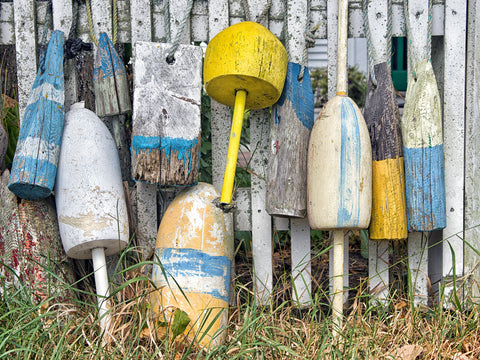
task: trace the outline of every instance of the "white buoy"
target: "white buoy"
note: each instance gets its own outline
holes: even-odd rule
[[[100,323],[103,331],[107,330],[110,322],[107,300],[110,294],[105,256],[120,252],[128,244],[128,219],[118,154],[114,140],[103,122],[91,111],[83,107],[83,103],[73,104],[66,116],[55,187],[57,213],[61,238],[67,256],[78,259],[87,259],[92,258],[93,262],[99,310]]]

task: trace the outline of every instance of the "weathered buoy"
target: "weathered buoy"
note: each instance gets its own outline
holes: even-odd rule
[[[187,312],[190,322],[184,333],[192,340],[198,341],[201,346],[215,346],[222,343],[225,338],[224,328],[227,324],[231,265],[234,256],[233,227],[230,216],[226,215],[213,202],[218,196],[217,190],[210,184],[200,183],[179,193],[167,209],[162,219],[158,232],[155,254],[155,260],[160,263],[153,268],[152,279],[159,290],[152,295],[153,310],[163,321],[170,322],[168,316],[175,308]]]
[[[403,148],[400,125],[400,115],[388,64],[385,61],[374,66],[377,85],[374,85],[370,77],[368,84],[364,115],[369,130],[372,147],[372,216],[369,231],[370,240],[399,240],[408,238],[406,208]]]
[[[130,101],[128,81],[126,75],[126,69],[107,34],[101,31],[96,55],[95,57],[93,81],[94,85],[96,113],[99,117],[118,115],[131,112],[132,106]]]
[[[192,185],[198,181],[200,143],[201,137],[201,114],[202,68],[203,52],[199,46],[187,45],[179,45],[172,61],[167,60],[172,44],[144,42],[138,41],[135,46],[134,81],[134,107],[132,123],[132,143],[131,147],[132,165],[132,176],[134,180],[160,185]]]
[[[215,100],[223,104],[234,107],[233,119],[227,156],[227,161],[220,200],[220,204],[225,208],[231,203],[236,166],[244,113],[245,108],[250,109],[259,109],[267,107],[275,103],[281,95],[285,79],[288,61],[286,50],[278,39],[267,29],[258,23],[250,22],[243,22],[231,26],[216,35],[209,43],[206,50],[204,64],[204,80],[206,92]]]
[[[121,175],[120,164],[115,143],[106,126],[93,112],[84,108],[82,104],[74,104],[66,115],[65,127],[59,161],[57,181],[55,187],[56,201],[60,233],[64,248],[68,256],[77,259],[93,259],[101,323],[104,330],[108,324],[107,307],[104,300],[110,295],[105,261],[105,255],[116,254],[126,247],[129,236],[127,211]]]
[[[300,64],[289,62],[284,88],[281,97],[272,109],[272,118],[270,132],[271,153],[269,157],[266,202],[266,210],[271,216],[305,217],[307,212],[306,186],[307,162],[307,152],[309,136],[314,123],[314,98],[308,68],[305,68],[303,78],[299,81],[299,76],[302,68]]]
[[[64,33],[56,29],[53,33],[48,45],[45,58],[41,58],[38,72],[30,93],[28,102],[21,125],[10,178],[8,188],[20,198],[33,200],[48,197],[51,193],[54,186],[56,174],[64,121],[64,75],[63,70],[64,48]]]
[[[431,62],[427,59],[416,63],[416,77],[412,76],[408,80],[402,124],[403,149],[404,153],[408,231],[431,231],[446,228],[446,213],[443,132],[440,98],[436,81]]]
[[[0,182],[0,271],[5,277],[7,284],[22,284],[29,292],[33,302],[38,303],[52,297],[59,302],[69,301],[73,295],[70,287],[74,282],[74,278],[72,264],[68,261],[61,242],[56,214],[51,198],[32,201],[23,199],[19,202],[16,196],[7,189],[9,174],[7,169],[2,175]]]
[[[344,238],[343,229],[363,229],[368,227],[370,222],[372,201],[372,157],[370,140],[367,127],[361,112],[355,103],[347,96],[347,46],[348,0],[340,0],[338,6],[337,91],[337,95],[328,101],[312,128],[308,150],[307,177],[307,209],[310,226],[314,229],[333,230],[333,282],[332,291],[333,333],[337,337],[341,328],[343,312]]]

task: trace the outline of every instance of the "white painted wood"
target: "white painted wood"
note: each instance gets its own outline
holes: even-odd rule
[[[139,234],[139,241],[145,256],[155,247],[156,237],[158,228],[157,213],[157,189],[155,185],[140,182],[136,184],[137,196],[137,230]],[[130,11],[133,17],[131,25],[132,41],[132,45],[139,41],[151,41],[152,31],[148,20],[142,20],[139,18],[140,14],[150,20],[150,7],[146,5],[150,1],[138,0],[130,0]]]
[[[253,256],[255,283],[255,292],[256,298],[260,304],[266,304],[272,292],[273,284],[273,263],[272,218],[266,211],[265,202],[266,194],[267,157],[269,150],[269,128],[270,114],[268,109],[250,111],[250,130],[251,144],[250,148],[252,155],[251,165],[252,171],[257,175],[251,175],[252,219],[252,230]],[[262,12],[265,8],[267,1],[263,0],[248,0],[248,3],[252,19],[256,19]],[[268,14],[261,24],[268,28]]]
[[[185,16],[187,7],[188,0],[170,0],[169,4],[170,22],[170,37],[172,44],[176,38],[177,33],[180,29],[180,26]],[[191,19],[189,18],[186,22],[185,28],[184,28],[180,38],[180,43],[188,44],[191,42],[190,31],[190,23]]]
[[[293,295],[298,304],[303,305],[311,304],[312,299],[311,288],[311,248],[310,227],[307,219],[295,219],[290,219],[291,225],[291,250],[292,272],[292,276],[294,283],[294,291]]]
[[[370,29],[372,54],[373,60],[373,65],[388,61],[391,54],[387,54],[388,46],[388,31],[387,27],[388,21],[388,0],[378,0],[374,1],[369,1],[367,7],[368,25]]]
[[[18,90],[18,101],[19,105],[20,123],[22,120],[27,103],[29,94],[36,76],[37,69],[35,31],[36,27],[36,23],[35,0],[16,0],[14,4],[15,40],[16,48],[17,78]]]
[[[150,6],[151,1],[147,0],[130,0],[131,31],[131,39],[132,47],[135,45],[136,41],[151,41],[152,37],[151,7]]]
[[[54,30],[60,30],[64,32],[65,39],[67,39],[69,34],[70,28],[72,24],[72,4],[70,1],[54,0],[52,2],[53,22]],[[75,67],[75,59],[69,59],[64,64],[65,90],[65,109],[67,112],[71,105],[77,102],[77,83]]]
[[[414,305],[428,305],[428,239],[429,233],[414,232],[409,234],[408,243],[408,264],[411,274],[411,291],[413,291]]]
[[[480,2],[471,0],[468,4],[468,23],[466,84],[467,88],[466,96],[465,143],[465,220],[464,273],[467,277],[465,291],[465,297],[478,303],[480,296],[480,256],[477,252],[480,247],[480,227],[478,226],[480,217],[480,198],[478,194],[480,187],[480,162],[478,158],[480,151],[480,113]]]
[[[195,1],[193,6],[191,22],[191,41],[208,41],[208,20],[209,16],[207,11],[210,1]],[[324,40],[327,36],[327,0],[311,0],[311,24],[318,27],[314,37]],[[1,3],[0,16],[0,44],[15,44],[13,29],[13,2]],[[126,0],[118,0],[118,42],[129,43],[132,36],[130,30],[131,18],[128,9],[130,2]],[[163,9],[164,2],[156,1],[151,4],[152,12],[151,16],[153,40],[159,42],[165,42],[164,20]],[[360,1],[351,1],[349,12],[349,34],[353,37],[364,36],[363,22],[360,7]],[[277,37],[281,37],[283,25],[283,6],[282,1],[272,1],[269,23],[270,29]],[[399,0],[393,2],[393,19],[392,30],[393,36],[405,36],[404,29],[403,2]],[[443,0],[433,2],[433,14],[432,35],[439,36],[444,34],[443,22],[444,12]],[[244,21],[241,1],[234,1],[230,6],[230,11],[227,17],[232,24]],[[79,35],[84,40],[88,39],[89,33],[86,15],[85,4],[80,4],[80,20]],[[44,11],[46,3],[39,1],[37,5],[37,12]]]
[[[343,317],[343,306],[344,298],[343,294],[344,288],[344,261],[343,263],[344,255],[344,230],[333,230],[333,273],[332,298],[333,329],[333,334],[336,338],[341,332]]]
[[[383,305],[386,305],[388,301],[389,285],[389,241],[375,241],[369,240],[369,257],[368,261],[369,267],[368,271],[369,273],[369,292],[372,296],[373,302],[377,302]]]
[[[427,304],[428,297],[428,293],[426,277],[428,276],[428,242],[425,238],[430,235],[428,233],[410,232],[408,239],[408,263],[412,277],[412,290],[415,304]],[[413,57],[415,62],[430,58],[430,45],[428,33],[428,21],[429,9],[428,0],[418,1],[413,1],[409,0],[408,4],[406,24],[408,28],[408,42],[412,47],[412,51],[408,54]],[[408,77],[410,78],[412,71],[411,67],[412,61],[408,57]]]
[[[428,34],[429,0],[416,1],[408,0],[408,16],[407,20],[408,34],[408,40],[412,47],[412,53],[416,62],[430,58],[429,42],[430,38]]]
[[[113,42],[112,10],[112,4],[110,1],[98,0],[90,0],[92,13],[93,29],[96,38],[98,41],[101,32],[105,32],[110,38]]]
[[[299,305],[308,305],[311,301],[311,255],[310,232],[310,227],[307,219],[297,219],[291,218],[291,248],[292,276],[294,289],[295,299]],[[302,1],[292,1],[287,3],[287,31],[289,35],[286,40],[286,47],[289,59],[289,62],[303,64],[303,56],[306,43],[304,35],[308,25],[308,2],[304,0]]]
[[[266,159],[269,149],[268,139],[269,137],[269,127],[270,115],[268,110],[258,110],[250,112],[250,126],[251,148],[254,153],[251,163],[252,171],[259,176],[251,175],[252,226],[253,257],[255,281],[255,294],[260,304],[266,304],[271,294],[273,285],[273,271],[272,265],[273,247],[271,221],[271,217],[266,211],[265,205],[266,189],[266,184],[265,180],[267,168],[267,163]]]
[[[445,4],[444,71],[444,84],[449,84],[444,89],[444,124],[444,140],[446,205],[447,213],[447,226],[443,231],[443,276],[447,283],[445,290],[447,294],[453,289],[448,280],[453,274],[451,246],[455,254],[455,268],[457,277],[463,275],[463,255],[464,197],[463,189],[464,183],[464,152],[465,98],[466,43],[466,37],[467,19],[466,2],[461,0],[446,0]]]
[[[389,291],[389,255],[388,253],[389,245],[388,241],[383,240],[379,241],[375,240],[369,240],[369,291],[374,301],[386,305]],[[367,8],[368,24],[370,29],[372,56],[373,65],[388,61],[391,55],[388,50],[389,46],[388,41],[391,41],[388,35],[389,0],[378,0],[374,1],[370,1]]]
[[[221,192],[223,181],[223,175],[225,170],[229,136],[232,121],[230,107],[219,103],[212,99],[211,102],[211,127],[212,149],[212,171],[213,185]],[[209,32],[209,40],[221,31],[229,26],[228,8],[228,0],[213,0],[209,2],[209,16],[208,20]]]
[[[331,99],[336,95],[337,67],[336,53],[337,51],[337,35],[338,13],[338,0],[327,0],[327,29],[328,63],[327,67],[328,69],[328,98]]]

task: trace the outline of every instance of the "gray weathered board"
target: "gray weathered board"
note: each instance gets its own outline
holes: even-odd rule
[[[133,134],[132,139],[132,175],[135,180],[161,185],[188,185],[196,183],[198,178],[198,166],[201,134],[200,115],[202,80],[201,74],[203,53],[200,47],[191,45],[180,45],[175,53],[173,62],[169,63],[167,57],[173,45],[164,43],[137,42],[135,46]]]

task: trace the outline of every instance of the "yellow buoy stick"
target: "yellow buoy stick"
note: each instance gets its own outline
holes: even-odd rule
[[[228,150],[227,155],[227,162],[223,182],[220,201],[221,205],[230,204],[232,197],[238,154],[241,136],[247,93],[245,90],[238,90],[236,93],[233,117]]]

